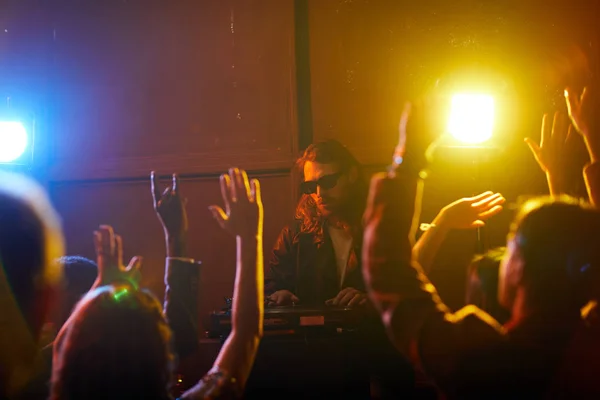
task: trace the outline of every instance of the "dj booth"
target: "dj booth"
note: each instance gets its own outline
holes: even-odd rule
[[[298,306],[285,307],[265,307],[263,337],[247,387],[246,398],[275,399],[337,398],[352,399],[370,399],[373,371],[382,370],[394,377],[394,385],[406,387],[406,391],[411,390],[414,384],[414,375],[406,362],[393,348],[386,337],[376,312],[369,308],[340,308],[332,307],[310,308]],[[208,336],[224,342],[231,330],[231,309],[227,308],[211,315]]]
[[[310,308],[295,306],[288,307],[266,307],[264,313],[263,331],[265,336],[308,335],[320,336],[352,333],[357,331],[366,319],[367,311],[362,309],[330,307]],[[211,315],[208,336],[212,338],[226,338],[231,330],[231,310],[227,309],[220,312],[216,312]]]

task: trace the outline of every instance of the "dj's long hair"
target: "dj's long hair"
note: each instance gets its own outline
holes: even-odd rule
[[[357,179],[352,185],[348,203],[341,211],[345,220],[349,224],[348,228],[354,239],[360,239],[362,228],[362,217],[366,204],[368,189],[360,163],[350,152],[346,147],[336,140],[328,140],[312,144],[306,149],[301,157],[297,160],[296,165],[299,169],[302,177],[305,163],[309,161],[325,164],[338,164],[341,173],[348,173],[355,167],[357,172]],[[311,195],[302,194],[295,211],[295,218],[300,222],[301,232],[315,235],[315,241],[322,240],[324,219]]]

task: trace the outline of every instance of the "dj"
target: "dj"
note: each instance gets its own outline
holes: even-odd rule
[[[295,222],[282,231],[275,245],[270,263],[266,271],[265,291],[269,306],[292,306],[297,304],[308,308],[331,307],[349,307],[366,310],[366,321],[357,342],[347,347],[345,360],[355,360],[348,363],[351,380],[360,381],[360,376],[375,378],[379,383],[381,394],[384,398],[397,398],[411,393],[414,389],[415,375],[408,363],[391,345],[379,320],[369,318],[369,309],[361,270],[362,220],[367,194],[367,186],[361,175],[361,166],[352,154],[339,142],[331,140],[310,145],[296,164],[303,173],[302,196],[296,208]],[[359,391],[355,391],[352,398],[356,398]],[[389,373],[403,370],[407,373]]]
[[[310,145],[296,164],[303,173],[302,196],[296,208],[295,222],[283,229],[275,245],[267,272],[265,288],[269,305],[294,305],[299,303],[305,306],[363,306],[367,301],[360,265],[362,233],[361,222],[367,195],[367,186],[361,175],[360,165],[351,153],[339,142],[330,140]]]

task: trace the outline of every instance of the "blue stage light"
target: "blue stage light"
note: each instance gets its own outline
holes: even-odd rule
[[[21,122],[15,121],[0,121],[0,163],[11,163],[23,156],[30,142],[26,128]]]

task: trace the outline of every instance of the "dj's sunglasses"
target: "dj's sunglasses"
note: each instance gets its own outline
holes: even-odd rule
[[[323,176],[317,180],[313,181],[305,181],[301,183],[300,188],[303,194],[312,194],[316,193],[318,187],[324,190],[328,190],[333,188],[337,185],[338,181],[342,174],[341,171],[333,174]]]

